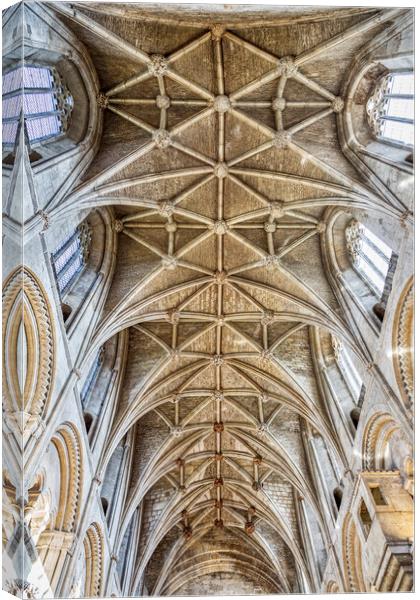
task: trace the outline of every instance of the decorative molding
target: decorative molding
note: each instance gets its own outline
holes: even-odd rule
[[[37,430],[47,408],[51,393],[55,368],[55,338],[50,306],[43,288],[36,276],[25,267],[16,270],[5,283],[3,297],[3,354],[4,408],[6,415],[6,423],[17,437],[24,435],[25,439]],[[21,370],[19,364],[23,360],[26,369]],[[21,381],[22,372],[26,373],[25,382]]]
[[[411,277],[401,295],[396,312],[395,316],[393,332],[393,357],[395,374],[399,388],[404,400],[412,408],[414,399],[414,357],[413,353],[414,349],[414,284]]]

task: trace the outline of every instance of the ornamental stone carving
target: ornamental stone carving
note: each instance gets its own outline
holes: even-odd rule
[[[273,138],[273,146],[279,149],[285,149],[289,147],[292,141],[292,134],[287,131],[281,130],[276,133]]]
[[[231,106],[231,103],[229,97],[225,95],[220,95],[215,97],[213,107],[214,105],[214,110],[219,113],[224,113],[230,110]]]
[[[164,149],[170,146],[171,144],[171,137],[168,131],[164,129],[158,129],[153,132],[152,137],[153,140],[156,145],[159,149]]]
[[[414,399],[414,301],[414,291],[413,282],[411,279],[402,294],[396,314],[394,322],[393,333],[393,350],[394,370],[399,387],[403,396],[411,407]]]
[[[13,433],[19,438],[23,433],[25,442],[38,428],[47,408],[51,393],[55,367],[55,338],[52,321],[51,310],[44,291],[36,276],[26,268],[14,272],[5,283],[3,297],[3,381],[4,407],[7,424],[13,428]]]
[[[167,72],[168,68],[168,60],[162,55],[158,54],[154,54],[150,56],[150,62],[147,66],[149,73],[157,77],[162,76]]]
[[[167,110],[170,106],[171,102],[169,97],[165,95],[158,95],[156,98],[156,104],[157,108]]]
[[[222,179],[227,177],[228,175],[229,170],[227,164],[224,162],[220,162],[215,165],[214,169],[214,173],[217,178]]]
[[[279,73],[281,76],[290,77],[296,74],[298,70],[298,68],[292,56],[283,57],[279,60],[277,68]]]
[[[343,111],[345,104],[342,98],[341,97],[337,97],[332,101],[331,105],[332,109],[335,113],[339,113]]]

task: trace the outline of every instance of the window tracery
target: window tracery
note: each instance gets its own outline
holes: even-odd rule
[[[380,79],[366,105],[368,123],[376,137],[390,142],[412,147],[414,143],[414,75],[411,71],[404,73],[391,73]]]
[[[392,254],[392,250],[373,233],[357,220],[353,219],[346,228],[346,241],[348,254],[354,268],[372,291],[379,298],[381,298],[385,285],[390,265]]]
[[[32,65],[27,65],[14,68],[3,75],[3,96],[2,100],[3,112],[2,122],[3,136],[3,144],[5,148],[13,148],[16,142],[21,115],[23,114],[26,133],[29,144],[32,146],[49,139],[57,137],[66,132],[69,124],[73,107],[73,98],[55,68]]]
[[[52,258],[57,284],[61,297],[64,297],[76,280],[77,277],[87,264],[91,239],[91,230],[87,222],[85,221],[79,225],[71,236],[67,238],[63,244],[53,253]]]

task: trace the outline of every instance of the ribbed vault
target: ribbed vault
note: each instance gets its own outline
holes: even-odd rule
[[[265,28],[265,34],[218,22],[210,27],[179,27],[179,37],[134,39],[134,28],[125,18],[60,4],[54,7],[87,45],[97,68],[102,88],[98,100],[104,111],[104,142],[82,184],[57,209],[58,214],[77,208],[114,207],[119,243],[115,278],[87,362],[107,339],[124,329],[129,329],[127,364],[117,414],[102,465],[102,474],[117,444],[129,430],[136,428],[136,458],[117,538],[116,553],[136,508],[142,506],[142,523],[132,593],[144,586],[150,594],[180,594],[187,582],[234,571],[265,593],[315,590],[299,527],[299,502],[303,497],[326,535],[302,442],[304,433],[321,434],[335,464],[342,466],[344,460],[319,398],[313,362],[312,331],[319,327],[344,340],[362,361],[370,359],[356,344],[335,300],[321,261],[320,240],[325,230],[324,211],[332,206],[348,210],[369,208],[393,217],[394,209],[361,180],[339,150],[336,121],[344,107],[339,88],[352,54],[392,17],[392,10],[366,15],[364,10],[329,23],[312,23],[315,32],[283,36],[282,26]]]

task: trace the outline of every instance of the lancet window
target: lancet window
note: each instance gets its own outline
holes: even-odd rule
[[[414,75],[411,71],[401,73],[391,73],[382,78],[378,83],[372,95],[367,102],[366,108],[369,125],[377,138],[400,145],[412,147],[414,143]]]
[[[79,275],[86,265],[89,254],[89,249],[91,238],[91,231],[87,222],[82,222],[75,230],[53,254],[52,257],[58,289],[62,298],[69,290]]]
[[[3,145],[6,149],[14,147],[17,138],[19,122],[23,113],[27,138],[30,145],[32,145],[57,137],[66,132],[69,124],[73,106],[73,97],[62,81],[58,73],[54,68],[34,65],[25,65],[12,69],[3,75],[2,117]]]

